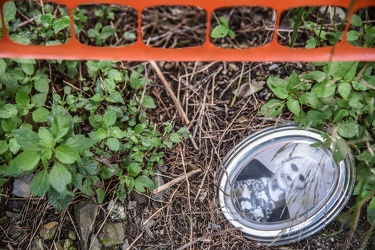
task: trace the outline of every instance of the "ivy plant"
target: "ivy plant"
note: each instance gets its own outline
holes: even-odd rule
[[[235,32],[229,28],[229,21],[228,19],[224,17],[220,17],[218,21],[219,23],[218,25],[213,28],[210,34],[211,38],[224,38],[228,36],[233,39],[234,37],[235,39]]]

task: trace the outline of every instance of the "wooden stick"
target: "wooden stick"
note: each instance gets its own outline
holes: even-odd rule
[[[190,122],[180,103],[174,93],[172,89],[166,79],[158,66],[155,61],[149,61],[150,65],[151,65],[162,82],[166,88],[168,93],[172,99],[179,113],[182,117],[186,124],[189,124]]]
[[[186,174],[186,175],[187,176],[183,175],[165,184],[154,190],[153,189],[153,194],[158,194],[160,192],[165,190],[169,188],[175,184],[185,179],[186,178],[190,177],[190,176],[200,172],[203,171],[200,169],[196,169],[198,170],[194,170]]]

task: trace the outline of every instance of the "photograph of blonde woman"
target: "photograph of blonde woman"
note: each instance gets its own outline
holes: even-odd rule
[[[312,147],[308,144],[289,143],[281,147],[273,154],[260,154],[259,158],[256,156],[247,163],[235,180],[233,187],[233,196],[238,210],[242,217],[254,222],[278,222],[290,219],[290,207],[293,200],[291,197],[296,197],[302,193],[308,194],[312,193],[311,180],[325,168],[327,164],[326,157],[321,149]],[[321,196],[319,189],[325,189],[319,181],[319,188],[313,187],[318,190],[317,194]],[[302,205],[295,205],[293,208],[293,214],[298,214],[297,207]],[[313,204],[310,200],[308,204]]]

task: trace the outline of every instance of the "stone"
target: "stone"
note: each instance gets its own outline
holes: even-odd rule
[[[271,71],[275,70],[279,68],[279,65],[275,64],[273,64],[269,67],[269,71]]]
[[[149,198],[143,194],[137,193],[139,192],[132,191],[131,194],[134,199],[138,204],[138,205],[147,204],[149,202]]]
[[[130,246],[129,241],[128,239],[125,239],[121,249],[124,250],[128,250],[129,246]]]
[[[163,185],[164,185],[164,181],[162,177],[158,175],[155,175],[153,178],[153,180],[155,184],[156,188],[158,188]],[[157,201],[162,201],[163,199],[163,197],[165,193],[165,191],[162,191],[156,194],[152,194],[152,197]]]
[[[101,232],[99,234],[100,241],[105,248],[108,248],[124,244],[124,242],[126,235],[126,227],[124,223],[122,222],[111,222],[104,225]]]
[[[43,250],[45,249],[43,244],[43,240],[39,237],[35,237],[31,244],[30,249],[33,250]]]
[[[53,239],[55,235],[59,224],[57,223],[59,222],[52,221],[42,226],[42,228],[40,230],[39,235],[42,239],[47,240],[51,240]]]
[[[129,201],[128,204],[128,209],[131,210],[135,209],[137,205],[137,202],[135,201]]]
[[[8,211],[6,211],[6,216],[9,218],[14,218],[20,215],[20,213]]]
[[[94,224],[95,220],[98,210],[98,205],[96,205],[92,200],[88,202],[80,202],[74,205],[75,218],[76,222],[80,236],[80,241],[81,249],[88,249],[88,247],[89,237],[93,229]]]
[[[100,242],[96,236],[94,235],[92,235],[91,239],[91,243],[89,247],[90,250],[102,250],[103,248],[102,244]]]
[[[30,188],[32,177],[33,179],[33,175],[27,175],[29,176],[25,176],[18,178],[16,178],[13,183],[13,187],[12,194],[17,197],[28,198],[31,196],[31,188]]]
[[[107,207],[107,211],[110,212],[110,218],[113,220],[125,220],[127,219],[127,215],[126,215],[124,206],[122,203],[118,202],[117,201],[116,204],[114,200],[110,200]]]
[[[18,226],[13,224],[9,226],[8,233],[13,240],[14,238],[14,240],[18,238],[23,232],[23,230]]]

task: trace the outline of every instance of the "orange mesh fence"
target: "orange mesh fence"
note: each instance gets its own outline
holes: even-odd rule
[[[326,61],[330,60],[343,61],[375,61],[375,48],[356,47],[347,42],[347,33],[352,15],[362,8],[375,6],[375,0],[359,0],[355,1],[349,0],[276,0],[272,1],[258,0],[214,0],[210,1],[198,0],[147,0],[142,1],[134,0],[102,0],[95,2],[88,0],[55,0],[54,3],[65,5],[70,12],[70,39],[66,43],[52,46],[34,45],[27,45],[16,43],[10,38],[6,28],[4,14],[2,14],[2,23],[3,35],[0,41],[0,57],[7,58],[61,59],[84,59],[141,61],[154,60],[179,61],[293,61]],[[281,17],[283,13],[293,8],[309,6],[336,6],[347,10],[348,16],[341,41],[333,46],[329,46],[309,49],[288,47],[279,43]],[[205,36],[203,44],[199,46],[183,48],[160,48],[146,45],[142,37],[142,22],[145,17],[145,9],[152,7],[171,6],[193,6],[206,11]],[[89,4],[108,4],[125,5],[135,10],[137,15],[136,39],[134,43],[130,45],[111,47],[90,46],[82,43],[77,39],[74,27],[74,9],[79,6]],[[255,47],[238,49],[234,48],[221,48],[214,45],[211,40],[210,33],[214,11],[221,8],[240,7],[254,7],[263,6],[274,10],[275,20],[272,37],[269,43]],[[0,0],[2,13],[4,5],[8,0]]]

